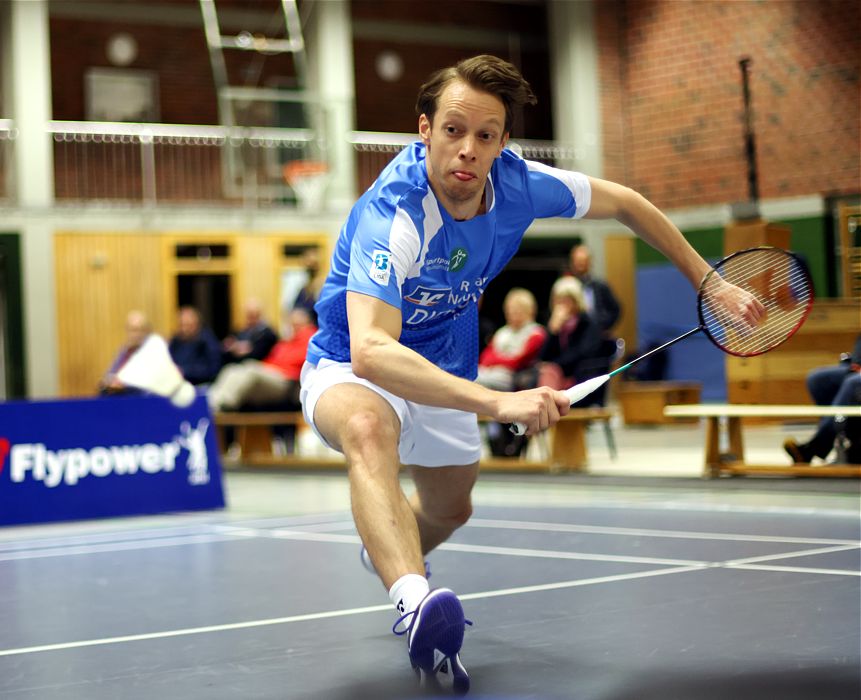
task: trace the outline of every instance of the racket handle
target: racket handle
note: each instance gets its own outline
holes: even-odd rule
[[[595,377],[579,384],[574,385],[565,391],[571,405],[575,404],[598,389],[609,380],[613,373]],[[526,431],[526,426],[521,423],[515,423],[510,426],[510,431],[516,435],[523,435]]]

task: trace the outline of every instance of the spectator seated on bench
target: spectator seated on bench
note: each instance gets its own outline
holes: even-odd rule
[[[602,374],[602,370],[609,365],[601,329],[585,310],[585,304],[581,283],[575,277],[562,277],[554,283],[551,293],[551,314],[547,324],[548,334],[541,351],[537,384],[563,390],[574,384]],[[587,407],[597,401],[593,394],[581,401],[576,407]],[[612,348],[615,353],[615,341]]]
[[[294,308],[289,315],[289,326],[285,331],[285,338],[278,341],[267,356],[261,361],[249,359],[236,364],[227,365],[218,375],[207,394],[210,408],[213,413],[242,410],[295,411],[300,409],[299,396],[299,378],[310,338],[316,330],[306,309]]]
[[[836,445],[838,449],[837,461],[861,465],[861,419],[854,417],[846,417],[841,422],[831,415],[821,419],[815,433],[805,442],[789,439],[785,441],[784,447],[794,464],[809,464],[815,456],[824,460]],[[858,335],[852,354],[843,354],[840,364],[813,369],[807,376],[808,391],[816,404],[822,406],[861,406],[861,334]]]
[[[546,330],[535,321],[538,306],[532,292],[522,288],[513,288],[506,295],[503,306],[506,324],[494,333],[489,343],[481,353],[476,381],[480,385],[499,391],[514,391],[529,387],[523,386],[524,377],[530,378],[529,371],[534,365],[546,337]],[[492,422],[487,425],[488,440],[492,454],[499,456],[513,456],[521,453],[526,443],[526,437],[513,435],[498,423]]]

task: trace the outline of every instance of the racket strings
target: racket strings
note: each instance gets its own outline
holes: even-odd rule
[[[724,350],[740,356],[757,355],[772,349],[790,337],[806,317],[812,298],[812,291],[809,276],[800,260],[784,251],[769,249],[754,249],[731,257],[719,263],[705,283],[700,299],[703,326],[711,338]],[[719,290],[725,287],[724,282],[737,286],[755,296],[766,310],[758,325],[752,327],[729,311],[719,302]]]

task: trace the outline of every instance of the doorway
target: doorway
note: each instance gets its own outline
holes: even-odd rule
[[[26,394],[21,278],[20,239],[18,234],[0,233],[0,400],[24,398]]]
[[[219,340],[229,335],[231,330],[231,313],[230,274],[177,274],[177,298],[178,306],[194,306],[200,314],[203,325],[209,327]]]

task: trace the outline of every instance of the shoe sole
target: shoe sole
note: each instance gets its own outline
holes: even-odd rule
[[[454,661],[457,657],[451,658],[446,658],[443,663],[451,664],[451,685],[449,688],[440,682],[438,672],[431,672],[429,673],[418,667],[414,668],[416,674],[419,687],[423,690],[435,693],[450,691],[458,695],[463,695],[467,694],[470,688],[470,679],[465,669],[459,660]]]
[[[417,643],[415,637],[410,640],[410,658],[413,665],[428,674],[435,674],[434,649],[450,659],[458,654],[462,646],[465,627],[465,618],[462,605],[453,592],[447,589],[436,589],[430,593],[418,610],[414,624],[421,634]]]

